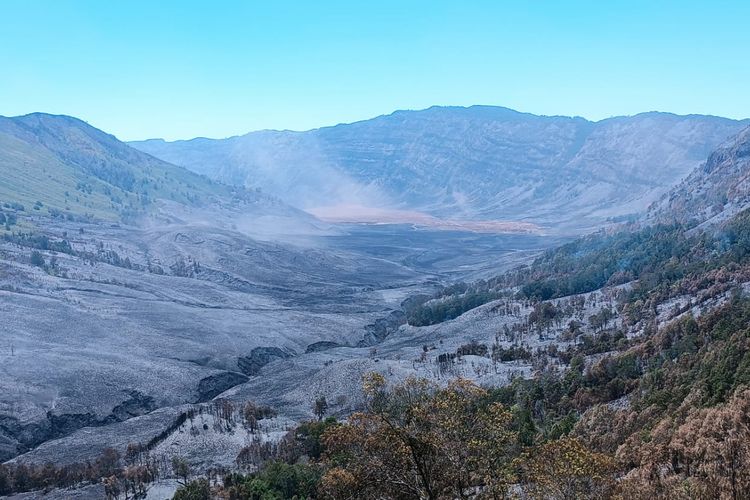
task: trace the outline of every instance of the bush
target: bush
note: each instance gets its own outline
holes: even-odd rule
[[[32,265],[38,267],[43,268],[47,265],[43,256],[39,251],[35,250],[31,252],[30,262]]]
[[[322,435],[330,428],[339,424],[334,417],[329,417],[324,420],[305,422],[299,425],[295,432],[295,438],[302,443],[303,450],[306,455],[315,460],[319,459],[325,450],[321,442]]]
[[[210,487],[207,479],[203,478],[191,482],[186,485],[179,488],[175,493],[173,500],[210,500],[211,498]]]
[[[258,473],[245,476],[234,474],[227,476],[224,480],[225,493],[231,498],[253,500],[271,500],[315,498],[317,488],[321,475],[320,469],[314,465],[298,464],[291,465],[283,462],[272,462]]]

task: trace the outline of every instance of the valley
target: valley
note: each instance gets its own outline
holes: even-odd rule
[[[2,402],[5,459],[34,448],[24,459],[63,461],[70,451],[68,435],[82,428],[116,426],[157,410],[174,418],[185,404],[206,402],[241,384],[259,401],[300,391],[300,373],[320,371],[330,359],[358,359],[400,326],[403,318],[388,319],[408,296],[436,291],[445,281],[480,275],[514,265],[547,247],[554,241],[543,237],[416,230],[408,226],[327,226],[278,237],[285,241],[261,241],[239,231],[190,220],[190,211],[176,212],[175,206],[165,205],[138,226],[50,220],[46,217],[16,213],[17,226],[31,228],[40,240],[7,239],[0,242],[2,261],[0,284],[3,299]],[[96,455],[106,446],[126,446],[130,441],[119,442],[101,428],[96,432],[109,437],[98,447],[87,441],[84,454],[72,454],[76,462]],[[283,410],[287,418],[304,418],[311,411],[304,397]],[[156,418],[157,426],[140,432],[159,434],[165,421]],[[324,346],[340,346],[333,357],[317,350]],[[273,363],[270,377],[261,371],[266,363]],[[34,251],[42,257],[43,263],[31,263]]]
[[[614,419],[638,419],[653,427],[664,419],[664,406],[652,406],[648,414],[637,413],[634,405],[649,405],[656,370],[673,370],[666,360],[675,353],[693,356],[698,366],[719,344],[671,333],[686,324],[712,333],[723,310],[743,311],[750,285],[747,256],[747,131],[716,143],[705,162],[681,179],[694,160],[686,158],[648,209],[644,203],[657,195],[653,187],[630,191],[627,211],[613,199],[609,216],[589,218],[565,204],[512,219],[513,209],[482,212],[503,219],[481,218],[479,209],[448,216],[447,208],[417,206],[335,214],[302,208],[242,183],[229,185],[140,152],[76,119],[39,115],[2,120],[0,162],[14,184],[1,193],[0,268],[0,461],[0,479],[28,498],[37,498],[37,478],[57,477],[52,495],[100,498],[125,484],[169,495],[192,479],[236,472],[253,475],[271,462],[303,467],[311,452],[297,436],[300,427],[332,417],[345,431],[353,414],[378,411],[364,382],[376,373],[396,395],[411,383],[434,384],[433,395],[455,383],[471,385],[508,409],[517,446],[534,454],[557,439],[573,439],[592,453],[624,457],[623,478],[645,473],[652,462],[628,448],[637,437],[635,431],[600,433],[604,411]],[[720,408],[741,384],[732,367],[721,383],[728,387],[711,401]],[[311,466],[323,476],[335,469],[320,452]],[[697,399],[706,393],[681,382],[671,382]],[[737,344],[730,359],[742,364],[744,344]],[[521,489],[537,484],[520,473],[515,480]],[[148,471],[149,479],[129,479],[125,471]],[[725,132],[727,122],[706,120],[720,125],[703,139]],[[515,191],[532,190],[527,181],[517,181]],[[686,408],[680,423],[694,414]],[[22,184],[25,175],[38,181]]]
[[[443,230],[495,233],[540,233],[544,230],[535,224],[526,222],[491,220],[476,220],[442,219],[420,212],[399,210],[376,209],[359,206],[345,205],[343,206],[308,208],[306,211],[323,221],[335,223],[397,225],[407,224],[419,228]]]
[[[0,3],[0,314],[0,500],[750,500],[750,103],[749,2],[453,2],[447,1],[309,2],[192,2],[9,0]]]
[[[750,124],[747,120],[729,120],[713,116],[668,114],[655,112],[609,118],[595,122],[578,117],[540,116],[495,106],[446,107],[436,106],[421,110],[403,110],[366,120],[302,132],[282,131],[260,131],[223,139],[200,138],[170,142],[157,139],[129,143],[134,148],[233,186],[260,186],[264,191],[300,209],[313,209],[315,213],[387,221],[394,214],[424,220],[430,217],[458,221],[508,221],[564,234],[590,232],[609,222],[630,220],[701,164],[715,147]]]

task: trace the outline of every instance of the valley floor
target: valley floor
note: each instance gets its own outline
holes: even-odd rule
[[[123,450],[130,442],[153,442],[186,411],[219,397],[239,403],[250,400],[273,405],[287,419],[309,419],[313,399],[323,393],[331,400],[331,413],[344,414],[357,407],[358,382],[365,371],[376,370],[443,378],[433,363],[438,353],[455,349],[455,332],[425,328],[408,329],[397,314],[404,299],[419,293],[432,293],[441,283],[461,278],[471,279],[517,264],[559,240],[537,236],[422,231],[405,226],[334,226],[281,243],[248,236],[237,230],[179,221],[133,227],[63,221],[28,216],[0,242],[0,329],[0,458],[28,462],[74,463],[94,459],[108,446]],[[511,372],[528,373],[528,366],[492,367],[481,359],[463,361],[452,370],[490,381],[506,380]],[[476,318],[470,325],[500,327],[498,320]],[[427,359],[417,362],[426,343],[435,344]]]

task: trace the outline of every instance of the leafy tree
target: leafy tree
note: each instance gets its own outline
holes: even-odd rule
[[[591,452],[574,438],[565,437],[542,445],[530,451],[522,463],[524,489],[534,498],[550,498],[563,500],[592,499],[606,498],[610,495],[614,484],[613,478],[614,462],[607,456]]]
[[[173,500],[211,500],[211,495],[210,486],[207,479],[201,478],[179,487],[175,493]]]
[[[322,395],[317,398],[313,404],[313,411],[319,421],[323,419],[328,409],[328,404],[326,399],[324,395]]]
[[[289,464],[278,461],[274,461],[264,467],[257,473],[244,476],[233,474],[224,478],[224,492],[227,498],[241,500],[275,500],[315,498],[321,474],[319,466],[304,464]]]
[[[519,408],[515,413],[516,426],[518,430],[518,438],[520,443],[525,446],[530,446],[534,444],[536,434],[538,433],[533,420],[531,412],[528,408]]]
[[[39,251],[35,250],[31,253],[30,259],[30,263],[34,266],[38,267],[43,268],[47,265],[43,256]]]
[[[455,380],[446,388],[439,388],[423,380],[411,379],[387,392],[382,375],[370,374],[365,379],[365,391],[368,396],[368,412],[353,414],[347,423],[330,429],[323,437],[327,451],[325,458],[331,469],[322,478],[321,489],[332,498],[370,497],[417,498],[435,499],[463,497],[479,486],[488,497],[505,494],[511,482],[511,453],[516,437],[510,426],[512,415],[500,403],[487,402],[487,392],[466,380]]]
[[[313,460],[319,460],[325,449],[322,441],[322,437],[328,429],[339,424],[334,417],[329,417],[324,420],[318,421],[305,422],[299,425],[295,431],[295,440],[302,444],[303,453]]]
[[[172,469],[174,474],[183,485],[186,485],[191,472],[190,467],[188,463],[184,458],[177,456],[173,456],[171,460]]]

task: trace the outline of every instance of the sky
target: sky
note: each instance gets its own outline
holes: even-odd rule
[[[37,111],[75,116],[122,139],[225,137],[262,129],[302,130],[364,119],[402,109],[421,109],[436,105],[499,105],[537,114],[582,116],[592,120],[647,111],[711,114],[735,118],[750,118],[750,1],[617,0],[577,1],[384,0],[372,1],[281,1],[0,0],[0,115],[13,116]]]

